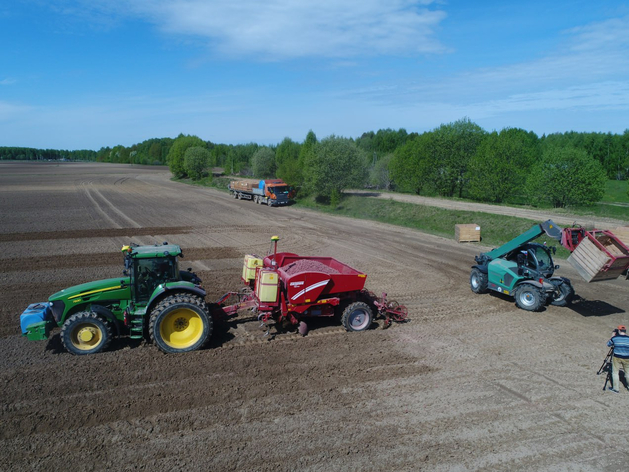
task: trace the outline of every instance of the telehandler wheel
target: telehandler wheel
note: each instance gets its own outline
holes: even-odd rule
[[[361,302],[354,302],[347,306],[343,312],[341,319],[342,324],[347,331],[363,331],[367,329],[371,326],[373,318],[373,312],[367,303]]]
[[[477,268],[473,268],[470,275],[470,283],[471,289],[474,293],[481,294],[487,292],[488,284],[488,276]]]
[[[574,297],[575,293],[574,289],[571,284],[566,278],[564,281],[558,288],[559,295],[554,297],[551,303],[552,305],[557,306],[563,307],[569,305]]]
[[[520,308],[529,311],[538,311],[546,304],[546,296],[539,288],[529,283],[523,283],[516,288],[514,296],[516,305]]]
[[[204,300],[196,295],[186,293],[169,295],[157,304],[151,313],[149,325],[149,332],[151,340],[162,352],[169,353],[188,352],[202,348],[208,341],[212,333],[213,321]]]
[[[78,312],[68,318],[62,326],[60,335],[62,343],[68,352],[75,355],[84,355],[97,353],[106,349],[111,340],[111,329],[108,323],[101,318],[94,312]]]

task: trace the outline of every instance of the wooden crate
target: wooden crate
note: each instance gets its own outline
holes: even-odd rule
[[[629,226],[623,226],[612,230],[612,232],[625,246],[629,247]]]
[[[603,251],[593,242],[587,238],[582,241],[568,258],[568,262],[578,271],[580,276],[588,282],[614,279],[620,276],[626,268],[626,259],[623,258],[617,259],[605,270],[605,266],[609,265],[613,258]],[[616,257],[627,255],[626,251],[622,248],[613,240],[606,236],[596,238],[610,253]]]
[[[457,242],[477,242],[481,241],[481,229],[479,225],[473,224],[455,224],[455,238]]]

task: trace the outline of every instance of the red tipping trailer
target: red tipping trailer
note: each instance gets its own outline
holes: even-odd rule
[[[347,331],[363,331],[370,327],[374,318],[381,315],[384,319],[384,328],[388,327],[392,321],[405,321],[407,317],[407,309],[393,301],[387,301],[385,293],[381,298],[364,289],[367,275],[331,257],[302,256],[292,253],[276,253],[278,237],[273,237],[274,252],[262,259],[254,255],[245,255],[242,279],[248,288],[242,292],[230,292],[226,294],[213,305],[215,316],[229,317],[244,308],[249,308],[258,314],[258,318],[265,324],[271,320],[280,323],[287,321],[292,324],[299,325],[299,331],[303,336],[308,332],[304,318],[326,316],[338,318]],[[223,302],[233,296],[238,296],[239,302],[225,307]]]

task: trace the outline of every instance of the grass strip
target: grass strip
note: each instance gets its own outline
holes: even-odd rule
[[[335,208],[318,203],[312,199],[299,199],[298,206],[337,215],[380,222],[414,229],[427,233],[450,239],[454,239],[456,224],[475,224],[481,227],[482,246],[498,247],[530,229],[536,223],[529,219],[471,211],[453,210],[383,199],[376,199],[365,196],[353,195],[345,196],[340,204]],[[557,257],[566,259],[570,253],[551,238],[539,238],[539,242],[545,242],[550,246],[557,246]]]

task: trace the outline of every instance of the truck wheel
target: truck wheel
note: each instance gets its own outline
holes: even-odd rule
[[[106,349],[111,340],[111,329],[108,323],[102,319],[95,313],[84,311],[76,313],[68,318],[62,326],[60,335],[62,343],[68,352],[75,355],[84,355],[97,353]]]
[[[272,199],[268,197],[267,198],[267,202],[266,202],[269,207],[272,207]]]
[[[473,268],[470,275],[470,283],[471,289],[474,293],[481,294],[486,292],[488,287],[488,279],[487,274],[483,273],[477,268]]]
[[[168,296],[158,303],[152,311],[149,324],[149,331],[151,340],[162,352],[169,353],[187,352],[199,349],[207,343],[212,333],[213,323],[204,300],[198,296],[184,293]]]
[[[574,289],[571,284],[566,278],[564,281],[557,289],[558,293],[554,298],[551,303],[552,305],[557,306],[563,307],[569,305],[574,297],[575,293]]]
[[[347,306],[347,307],[343,312],[341,319],[342,324],[347,331],[364,331],[370,327],[373,319],[373,314],[368,304],[361,302],[355,302]]]
[[[546,299],[545,294],[540,289],[529,283],[524,283],[517,287],[515,291],[515,303],[520,308],[529,311],[538,311],[545,305]]]
[[[237,200],[238,196],[237,192],[232,192],[232,196],[235,200],[236,198]]]

